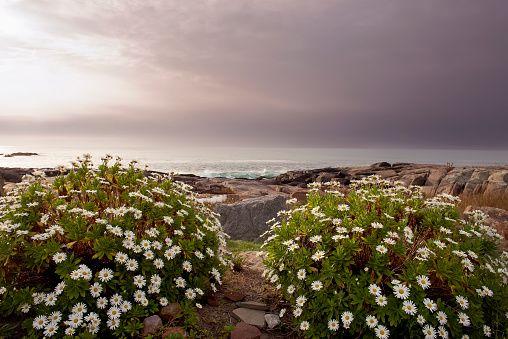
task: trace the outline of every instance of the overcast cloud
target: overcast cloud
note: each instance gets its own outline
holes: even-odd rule
[[[190,141],[205,145],[344,147],[457,148],[508,149],[508,2],[504,0],[479,1],[475,0],[203,0],[167,1],[79,0],[0,0],[0,144],[9,145],[36,141],[50,144],[64,141],[71,143],[86,140],[121,143],[128,145]]]

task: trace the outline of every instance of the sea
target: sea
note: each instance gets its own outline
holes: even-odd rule
[[[127,164],[132,160],[137,160],[141,168],[147,165],[149,170],[182,174],[193,174],[204,177],[251,178],[265,177],[270,178],[289,171],[333,167],[365,166],[384,161],[391,163],[400,162],[427,164],[452,164],[456,167],[465,166],[479,166],[508,165],[508,150],[441,150],[419,149],[363,149],[329,148],[239,148],[230,147],[176,148],[114,148],[91,147],[86,148],[74,147],[36,147],[0,146],[0,167],[43,168],[54,168],[60,165],[71,167],[70,162],[85,154],[90,154],[95,165],[101,164],[101,158],[107,154],[122,157],[122,163]],[[31,152],[39,154],[36,156],[3,157],[6,154],[10,154],[16,152]]]

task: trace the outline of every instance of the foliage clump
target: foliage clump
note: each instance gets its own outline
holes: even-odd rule
[[[508,336],[508,269],[508,253],[499,254],[496,243],[502,238],[493,228],[482,225],[486,215],[475,211],[462,220],[457,212],[458,198],[448,195],[441,195],[427,201],[423,200],[418,187],[405,187],[373,176],[352,183],[350,193],[342,193],[334,182],[323,187],[315,183],[304,205],[294,205],[290,211],[278,212],[282,219],[279,223],[274,220],[266,243],[265,276],[280,289],[291,306],[287,311],[292,313],[294,324],[305,337],[422,338],[465,338],[502,337]]]
[[[226,267],[232,264],[222,256],[225,241],[217,215],[199,203],[187,185],[173,181],[169,176],[155,175],[147,177],[131,162],[129,166],[123,168],[120,157],[111,165],[112,156],[104,157],[100,166],[94,171],[90,155],[85,155],[83,159],[78,158],[68,174],[57,176],[51,186],[46,185],[43,174],[39,173],[0,201],[0,261],[3,265],[0,280],[0,316],[26,313],[25,325],[31,336],[60,337],[124,337],[139,334],[144,317],[155,313],[163,306],[175,301],[191,314],[209,289],[215,289]]]

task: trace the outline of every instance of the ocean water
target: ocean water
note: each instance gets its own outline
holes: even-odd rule
[[[406,162],[426,164],[442,164],[451,163],[455,166],[508,165],[508,150],[421,150],[387,149],[350,149],[328,148],[182,148],[176,149],[144,148],[98,148],[54,147],[22,147],[0,146],[0,154],[8,154],[15,152],[36,152],[38,156],[6,157],[0,155],[0,167],[45,168],[53,168],[60,165],[70,167],[70,162],[86,153],[90,153],[95,164],[99,164],[106,154],[121,156],[125,165],[132,160],[137,160],[141,166],[148,165],[149,170],[187,174],[194,174],[205,177],[256,178],[261,176],[270,177],[292,170],[312,169],[330,167],[364,166],[383,161],[391,163],[398,162]]]

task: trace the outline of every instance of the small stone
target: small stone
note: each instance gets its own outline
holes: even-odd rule
[[[272,329],[279,325],[281,321],[280,320],[279,316],[275,314],[266,314],[265,316],[265,320],[269,329]]]
[[[261,329],[265,327],[265,317],[264,319],[265,311],[256,310],[245,308],[238,308],[232,311],[232,316],[238,320],[257,327]]]
[[[214,292],[210,290],[209,291],[207,294],[207,300],[208,304],[214,307],[218,307],[219,306],[219,302],[216,297]]]
[[[141,334],[144,337],[150,334],[155,334],[158,330],[159,328],[163,326],[162,319],[157,315],[153,315],[144,319],[143,324],[143,328]]]
[[[297,199],[298,202],[304,202],[307,200],[307,196],[308,192],[306,191],[295,191],[290,194],[290,198],[293,199]]]
[[[181,327],[171,327],[164,331],[164,332],[162,335],[162,339],[165,339],[171,335],[180,334],[184,337],[182,338],[186,338],[188,337],[188,333]]]
[[[239,322],[232,331],[231,334],[231,339],[260,339],[261,335],[261,333],[259,329],[244,322]]]
[[[226,290],[224,293],[224,297],[234,302],[243,300],[246,296],[245,294],[232,290]]]
[[[237,307],[241,307],[258,310],[263,310],[263,311],[268,309],[268,305],[267,305],[263,303],[251,301],[246,301],[248,302],[238,302],[236,303]]]
[[[159,312],[159,316],[166,322],[167,322],[176,318],[182,311],[182,309],[179,303],[174,302],[162,308]]]

